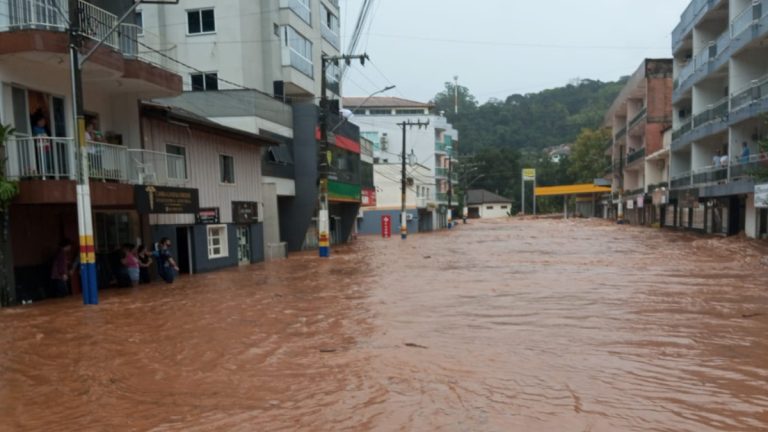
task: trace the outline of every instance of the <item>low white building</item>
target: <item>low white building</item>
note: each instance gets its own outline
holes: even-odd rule
[[[511,206],[512,200],[483,189],[468,190],[466,196],[468,212],[468,217],[476,219],[488,219],[508,217],[511,210]]]

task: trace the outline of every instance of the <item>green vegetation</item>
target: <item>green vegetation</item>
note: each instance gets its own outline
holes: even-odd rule
[[[459,113],[454,113],[454,83],[446,83],[443,91],[437,94],[433,100],[436,112],[443,111],[450,122],[460,131],[460,150],[464,162],[475,167],[477,173],[483,175],[470,188],[483,188],[503,195],[513,200],[513,208],[520,209],[521,168],[536,168],[538,185],[555,185],[591,181],[606,174],[609,168],[609,158],[604,154],[611,134],[601,128],[604,116],[626,81],[623,77],[620,81],[606,83],[593,80],[580,80],[565,86],[525,95],[517,94],[509,96],[503,101],[494,98],[480,105],[467,87],[459,86]],[[537,204],[541,212],[558,212],[562,207],[561,198],[541,198]],[[554,162],[545,150],[564,144],[572,144],[571,155]],[[529,198],[526,204],[526,212],[532,211]]]

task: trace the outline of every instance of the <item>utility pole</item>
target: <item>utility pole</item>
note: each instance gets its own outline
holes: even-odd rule
[[[407,182],[406,171],[406,142],[407,128],[411,128],[415,126],[420,129],[424,126],[425,130],[429,125],[429,121],[425,122],[419,121],[415,122],[409,120],[396,124],[402,128],[401,179],[401,225],[400,229],[401,233],[401,238],[406,241],[407,237],[407,224],[406,201]]]
[[[80,28],[80,13],[78,0],[69,0],[69,40],[71,75],[72,93],[73,123],[75,130],[74,136],[75,146],[79,161],[80,169],[78,170],[76,192],[79,236],[81,284],[84,305],[98,305],[98,288],[96,275],[95,250],[93,235],[90,186],[89,181],[89,163],[85,137],[85,123],[80,55],[79,50],[82,40]]]
[[[330,258],[330,234],[328,194],[328,180],[330,172],[330,163],[328,133],[328,125],[330,106],[330,102],[327,96],[327,67],[331,64],[338,65],[341,59],[349,66],[352,59],[358,59],[363,66],[368,58],[368,54],[354,55],[328,56],[324,54],[321,59],[321,87],[320,110],[320,138],[318,160],[318,172],[319,176],[318,193],[319,210],[318,215],[318,234],[319,256],[323,258]]]
[[[448,149],[448,198],[447,221],[448,229],[452,229],[452,207],[453,187],[452,170],[453,162],[452,149]]]

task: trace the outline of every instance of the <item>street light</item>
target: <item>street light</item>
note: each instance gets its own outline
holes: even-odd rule
[[[395,88],[395,85],[391,85],[386,87],[371,94],[360,104],[358,106],[351,109],[344,108],[340,110],[339,114],[341,115],[342,119],[329,133],[334,133],[340,126],[351,119],[355,115],[355,111],[364,106],[370,99],[376,95],[386,92]]]

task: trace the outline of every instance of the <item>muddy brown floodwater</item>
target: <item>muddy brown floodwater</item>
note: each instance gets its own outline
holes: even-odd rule
[[[183,278],[176,285],[104,292],[99,307],[83,307],[76,298],[0,310],[0,431],[696,431],[768,431],[768,262],[765,245],[740,239],[718,239],[587,221],[526,220],[474,223],[448,232],[411,236],[408,240],[365,238],[336,252],[326,262],[305,253],[284,261]]]

